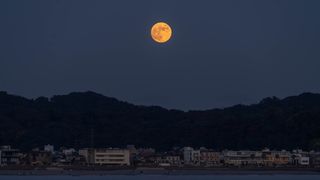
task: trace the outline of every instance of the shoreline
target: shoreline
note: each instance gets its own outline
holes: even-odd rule
[[[137,168],[133,169],[124,169],[88,170],[73,170],[59,169],[45,170],[47,169],[36,170],[34,169],[30,170],[6,169],[8,170],[0,169],[0,176],[62,176],[97,176],[120,175],[126,175],[130,176],[141,175],[173,175],[171,176],[180,175],[320,175],[320,169],[191,169],[176,169],[154,168]]]

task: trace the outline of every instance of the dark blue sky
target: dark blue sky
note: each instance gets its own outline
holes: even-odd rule
[[[83,91],[90,90],[137,104],[152,105],[160,105],[168,108],[191,109],[204,109],[216,107],[223,107],[240,103],[248,104],[257,102],[267,96],[283,97],[308,91],[320,93],[320,1],[316,0],[166,0],[159,1],[147,0],[33,0],[24,1],[0,0],[0,90],[28,97],[49,96],[56,94],[64,94],[74,91]],[[165,21],[173,27],[173,38],[167,44],[157,44],[151,40],[149,33],[151,25],[158,21]]]

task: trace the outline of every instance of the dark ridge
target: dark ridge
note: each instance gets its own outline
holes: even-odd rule
[[[94,135],[94,147],[123,147],[128,144],[134,144],[141,147],[151,147],[164,150],[174,147],[191,146],[197,147],[204,146],[219,150],[226,149],[260,149],[266,147],[277,149],[286,149],[301,148],[309,150],[314,149],[320,149],[320,94],[306,93],[281,99],[274,97],[265,98],[257,104],[247,105],[236,105],[228,108],[186,112],[178,110],[170,110],[157,106],[138,106],[89,91],[71,93],[67,95],[58,95],[51,98],[40,97],[33,100],[9,94],[5,92],[0,92],[0,145],[8,144],[23,149],[28,149],[41,146],[48,143],[57,146],[77,147],[91,147],[91,136]]]

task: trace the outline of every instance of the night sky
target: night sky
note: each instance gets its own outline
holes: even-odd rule
[[[65,94],[75,91],[93,91],[122,100],[141,105],[158,105],[168,108],[187,109],[205,109],[230,106],[241,103],[246,104],[256,103],[264,97],[273,96],[284,97],[305,92],[320,92],[320,0],[153,0],[36,0],[21,1],[11,0],[0,0],[0,90],[30,98],[41,96],[51,96],[55,94]],[[157,44],[150,37],[150,27],[158,21],[165,21],[173,28],[173,37],[167,44]]]

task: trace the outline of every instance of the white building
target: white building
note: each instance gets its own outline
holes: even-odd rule
[[[300,149],[295,149],[297,150],[293,150],[292,157],[292,164],[295,165],[299,165],[306,166],[310,165],[310,160],[309,155],[310,157],[309,153],[304,151]]]
[[[191,147],[184,147],[183,150],[183,154],[184,164],[189,165],[200,165],[200,150],[195,150]]]
[[[88,152],[89,154],[88,150],[89,151],[88,149],[79,149],[78,153],[79,155],[84,157],[86,162],[89,162],[89,157],[87,156],[89,156]]]
[[[44,146],[44,151],[54,153],[54,146],[49,144]]]
[[[192,153],[192,161],[194,165],[200,165],[200,156],[201,158],[200,150],[194,150]]]
[[[63,149],[62,152],[64,155],[69,156],[75,153],[77,151],[73,148],[68,148],[70,149]]]
[[[191,147],[184,147],[183,150],[183,156],[184,164],[191,164],[192,162],[192,158],[193,150],[195,150]]]
[[[239,166],[251,166],[249,165],[259,166],[263,164],[262,153],[263,152],[255,151],[244,150],[240,151],[232,151],[226,150],[224,151],[223,152],[224,162],[226,165]]]
[[[18,165],[20,162],[20,157],[21,155],[20,150],[16,149],[12,149],[11,146],[1,146],[0,149],[0,165]]]
[[[299,160],[299,164],[301,165],[305,165],[303,166],[309,165],[309,157],[300,157]]]

